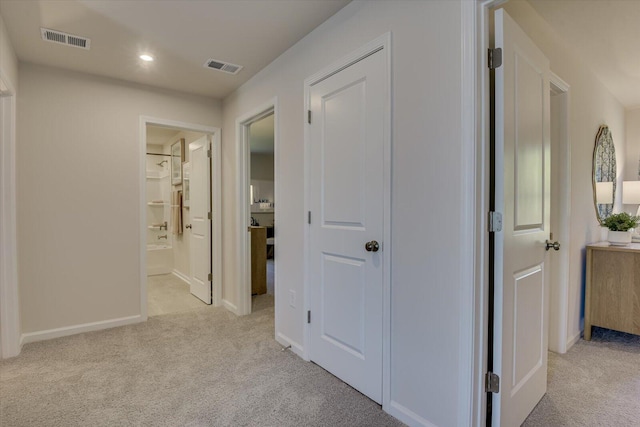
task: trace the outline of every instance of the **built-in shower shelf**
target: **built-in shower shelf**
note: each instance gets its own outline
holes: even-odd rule
[[[169,177],[169,174],[165,172],[164,173],[153,171],[146,171],[146,178],[149,179],[161,179]]]
[[[169,204],[166,202],[148,202],[147,205],[152,206],[164,206]]]

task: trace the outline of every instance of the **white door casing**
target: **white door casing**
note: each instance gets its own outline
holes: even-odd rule
[[[387,53],[380,50],[311,85],[308,94],[311,119],[308,130],[309,142],[309,172],[308,205],[310,209],[308,274],[309,282],[308,292],[311,317],[309,343],[309,358],[378,403],[382,402],[383,309],[384,239],[385,192],[389,178],[385,172],[385,139],[387,111],[389,96]],[[365,250],[365,243],[377,240],[381,249],[377,252]]]
[[[191,222],[190,257],[191,269],[190,292],[207,304],[212,304],[212,283],[209,275],[212,271],[211,266],[211,220],[207,217],[211,211],[211,169],[208,155],[211,145],[208,136],[204,136],[189,144],[190,163],[191,167],[190,184],[190,210]]]
[[[493,395],[493,426],[519,426],[546,392],[547,376],[549,275],[548,253],[545,249],[545,241],[549,238],[550,200],[549,63],[544,55],[503,9],[495,13],[495,47],[502,49],[503,64],[496,71],[495,79],[496,153],[496,208],[503,211],[503,231],[496,233],[496,303],[495,320],[494,371],[500,375],[500,392]]]

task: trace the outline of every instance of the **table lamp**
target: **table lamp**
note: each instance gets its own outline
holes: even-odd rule
[[[636,215],[640,215],[640,181],[624,181],[623,184],[622,199],[622,203],[626,205],[639,205]]]

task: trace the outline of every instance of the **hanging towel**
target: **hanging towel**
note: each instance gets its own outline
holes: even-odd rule
[[[171,201],[171,214],[172,234],[178,235],[183,233],[182,216],[182,191],[173,191]]]

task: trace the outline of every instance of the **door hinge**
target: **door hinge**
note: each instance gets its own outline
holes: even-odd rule
[[[212,281],[212,273],[208,273],[208,281]]]
[[[498,48],[494,49],[489,49],[488,52],[488,65],[489,69],[494,70],[498,68],[502,65],[502,50],[501,48]]]
[[[498,212],[492,211],[490,211],[489,214],[488,227],[488,231],[491,232],[498,232],[502,231],[502,214]]]
[[[208,219],[208,220],[212,220],[212,213],[210,212],[208,212],[208,217],[207,215]]]
[[[212,157],[212,152],[210,148],[208,151],[207,149],[207,157],[210,158]]]
[[[311,124],[311,110],[308,110],[308,123]]]
[[[307,323],[310,324],[311,322],[311,311],[309,311],[311,310],[307,311]]]
[[[251,232],[251,226],[248,226],[247,228],[247,232]]]
[[[308,211],[308,224],[311,224],[311,211]]]
[[[485,376],[485,392],[495,393],[499,393],[500,383],[500,379],[498,375],[492,372],[487,372]]]

